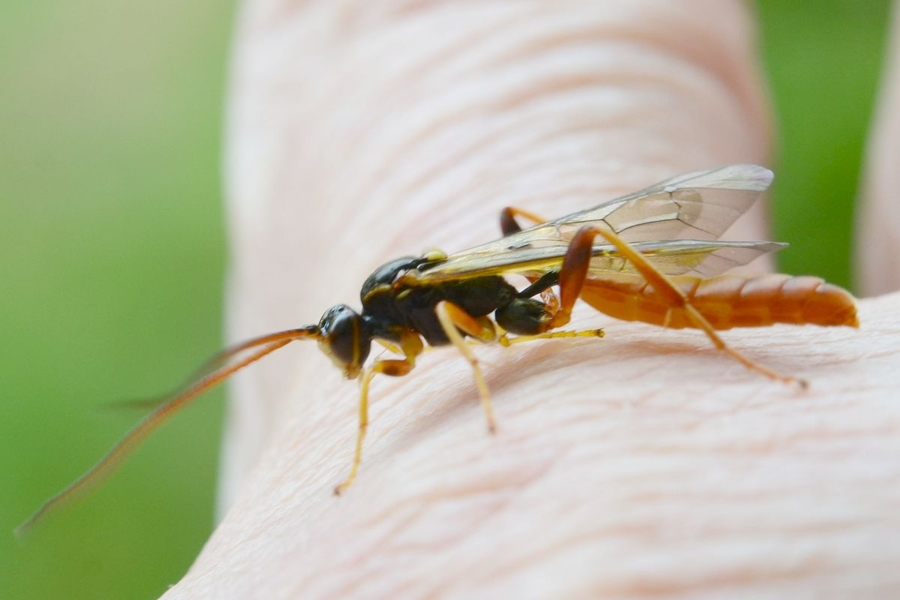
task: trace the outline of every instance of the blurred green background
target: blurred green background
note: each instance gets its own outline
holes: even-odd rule
[[[220,153],[226,61],[235,9],[234,1],[140,2],[37,0],[23,4],[7,0],[0,7],[0,348],[0,599],[153,598],[181,577],[211,531],[216,456],[222,411],[220,391],[170,423],[107,486],[18,545],[9,531],[41,502],[95,461],[138,415],[98,409],[107,400],[152,395],[174,384],[221,342],[223,271],[226,252],[220,198]],[[839,284],[849,285],[851,224],[862,150],[875,95],[888,23],[888,1],[820,0],[814,4],[760,1],[761,44],[778,114],[781,135],[774,206],[777,238],[793,244],[780,258],[786,272],[819,274]]]

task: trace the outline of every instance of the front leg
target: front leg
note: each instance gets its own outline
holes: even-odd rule
[[[368,396],[370,383],[374,376],[379,373],[395,377],[404,376],[410,373],[415,365],[416,357],[422,352],[424,347],[420,336],[411,330],[401,335],[399,349],[404,355],[404,359],[387,359],[377,361],[363,371],[359,378],[360,383],[359,420],[356,444],[351,469],[349,474],[345,481],[335,487],[334,494],[339,495],[346,491],[356,478],[361,462],[363,445],[368,425]]]

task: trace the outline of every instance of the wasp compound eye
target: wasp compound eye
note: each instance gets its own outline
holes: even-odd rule
[[[318,325],[320,336],[319,344],[323,352],[331,358],[335,365],[341,369],[348,378],[353,378],[357,376],[370,351],[371,337],[367,332],[363,319],[352,309],[345,305],[337,305],[328,310],[322,317]]]

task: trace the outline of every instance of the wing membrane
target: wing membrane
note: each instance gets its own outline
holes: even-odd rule
[[[680,175],[639,191],[458,253],[435,265],[425,265],[417,276],[423,281],[438,281],[467,276],[513,273],[535,276],[559,267],[572,238],[581,227],[588,225],[611,229],[642,252],[665,274],[674,275],[692,272],[708,277],[747,262],[765,253],[780,249],[784,245],[767,242],[713,242],[758,199],[771,183],[773,175],[768,169],[753,165],[732,165],[723,168]],[[633,272],[633,268],[608,245],[596,245],[590,271],[595,277],[605,272]]]
[[[631,245],[642,253],[665,275],[679,275],[689,273],[710,277],[747,263],[762,255],[782,249],[786,244],[771,242],[739,242],[691,240],[675,240],[659,242],[639,242]],[[432,282],[453,279],[461,276],[519,274],[529,277],[538,277],[549,271],[561,267],[568,246],[525,248],[517,253],[518,258],[514,263],[486,258],[475,271],[471,269],[461,272],[441,268],[437,273],[429,269],[418,274],[418,279]],[[609,272],[637,273],[636,269],[610,245],[594,245],[588,277],[597,277]]]

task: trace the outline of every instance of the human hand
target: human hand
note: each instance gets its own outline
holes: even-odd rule
[[[862,331],[783,327],[725,332],[726,341],[765,364],[810,380],[806,393],[771,382],[718,354],[701,334],[618,322],[585,310],[576,313],[575,328],[608,327],[605,340],[549,341],[506,348],[477,346],[493,396],[499,432],[488,436],[469,367],[451,347],[426,353],[410,376],[373,383],[371,421],[360,477],[338,500],[329,492],[348,472],[356,430],[357,387],[344,381],[311,344],[282,352],[238,378],[225,456],[222,501],[229,511],[190,573],[166,597],[464,596],[563,597],[730,594],[786,595],[801,591],[873,593],[896,585],[898,413],[888,387],[896,359],[897,295],[861,304]],[[229,328],[234,339],[316,321],[336,301],[354,304],[364,277],[385,260],[437,247],[452,252],[498,236],[497,215],[503,206],[516,205],[553,218],[682,172],[734,162],[765,162],[770,141],[766,113],[752,52],[750,19],[739,2],[687,3],[502,3],[342,4],[330,2],[276,5],[250,2],[245,8],[235,56],[227,169],[234,251]],[[740,221],[736,239],[765,239],[761,210]]]

